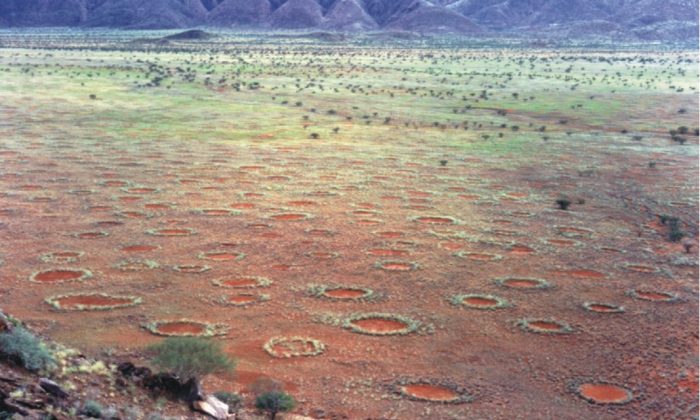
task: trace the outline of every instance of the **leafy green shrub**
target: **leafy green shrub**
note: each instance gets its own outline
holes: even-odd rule
[[[38,371],[44,369],[52,369],[55,365],[55,361],[46,346],[40,339],[24,328],[18,326],[6,333],[0,334],[0,354],[8,358],[15,360],[24,367],[31,371]]]
[[[296,402],[292,396],[283,392],[266,392],[256,397],[256,408],[266,411],[270,414],[270,419],[274,420],[279,412],[285,412],[291,410],[296,406]]]
[[[176,374],[182,380],[197,379],[200,377],[212,373],[221,373],[231,371],[235,366],[235,362],[224,353],[218,343],[209,339],[194,337],[170,337],[150,348],[155,354],[152,363],[159,368]]]
[[[81,414],[90,417],[96,418],[100,418],[102,415],[103,408],[100,403],[93,400],[87,400],[81,410]]]

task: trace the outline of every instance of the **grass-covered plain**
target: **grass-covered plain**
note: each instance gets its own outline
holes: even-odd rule
[[[159,32],[69,32],[47,31],[0,31],[0,306],[59,340],[93,353],[106,349],[117,358],[140,359],[147,345],[161,339],[141,326],[160,323],[171,329],[162,334],[199,335],[202,325],[224,325],[223,348],[238,359],[237,373],[205,377],[205,388],[246,393],[261,376],[278,380],[298,400],[298,413],[355,418],[506,418],[691,417],[697,410],[698,54],[681,48],[576,45],[538,48],[515,42],[437,38],[418,42],[354,38],[339,44],[298,37],[221,33],[211,41],[161,41]],[[45,302],[49,296],[98,293],[137,298],[140,303],[104,311],[57,311]],[[271,357],[263,346],[279,337],[305,337],[325,350],[314,357]],[[601,390],[598,383],[624,388],[624,403],[609,403],[579,390]],[[324,300],[309,292],[309,284],[331,284],[339,291]],[[77,282],[61,273],[90,272],[93,276]],[[304,354],[308,351],[295,341],[286,352]],[[71,254],[70,263],[41,256]],[[29,281],[36,272],[47,273],[41,282]],[[380,299],[362,299],[368,289]]]

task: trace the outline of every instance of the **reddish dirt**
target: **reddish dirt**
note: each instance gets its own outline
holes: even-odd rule
[[[377,318],[366,318],[352,321],[353,324],[363,330],[371,332],[386,333],[399,331],[404,329],[408,326],[403,322],[396,320]]]
[[[353,299],[361,297],[367,293],[363,290],[350,288],[337,288],[335,289],[325,290],[323,294],[326,296],[331,297],[335,299]]]
[[[473,296],[471,297],[467,297],[463,299],[463,302],[468,305],[477,306],[489,307],[493,306],[498,305],[498,301],[495,299],[480,297]]]
[[[46,283],[59,282],[70,281],[74,281],[82,278],[86,273],[82,270],[60,269],[56,269],[54,270],[43,271],[33,276],[33,280],[39,282]]]
[[[228,278],[219,281],[223,286],[235,288],[239,287],[243,288],[248,287],[254,287],[258,285],[258,280],[253,278]]]
[[[618,404],[626,402],[631,398],[631,394],[625,389],[621,387],[608,384],[587,383],[579,386],[579,393],[585,398],[599,404]]]
[[[446,387],[427,384],[410,384],[402,387],[403,392],[406,394],[422,400],[435,401],[441,402],[452,401],[459,397],[459,394],[452,390]]]
[[[68,296],[55,299],[62,309],[75,309],[81,305],[95,307],[104,307],[124,305],[130,304],[133,300],[129,299],[95,295],[77,295],[75,296]]]
[[[233,296],[229,296],[227,300],[232,303],[237,304],[243,304],[250,303],[254,302],[258,300],[258,297],[254,295],[231,295]]]
[[[197,323],[185,322],[169,322],[165,323],[158,324],[157,331],[166,334],[188,334],[197,335],[203,333],[206,328],[202,325]]]
[[[162,339],[141,328],[140,323],[165,319],[204,319],[232,327],[221,342],[227,353],[239,360],[236,375],[207,375],[205,389],[242,391],[251,402],[248,386],[260,376],[278,379],[299,401],[299,414],[323,410],[328,418],[502,418],[513,412],[555,418],[692,418],[697,399],[697,265],[677,264],[682,258],[697,259],[666,239],[667,232],[643,227],[657,214],[678,214],[680,207],[653,207],[650,215],[638,205],[648,196],[663,204],[697,192],[696,159],[664,150],[656,157],[660,171],[628,173],[628,168],[646,168],[650,154],[625,149],[624,153],[591,141],[537,143],[535,148],[557,150],[530,160],[507,154],[474,160],[460,149],[435,147],[413,137],[389,146],[378,142],[373,154],[354,142],[341,152],[337,144],[299,141],[299,146],[285,151],[261,142],[239,147],[235,142],[187,143],[165,139],[131,147],[109,140],[93,142],[94,130],[88,130],[84,140],[63,140],[75,148],[64,150],[43,133],[41,147],[29,150],[17,143],[15,157],[0,157],[1,228],[0,307],[18,317],[43,326],[43,334],[94,355],[109,347],[126,356]],[[331,313],[343,320],[354,313],[375,312],[402,314],[432,326],[431,332],[385,337],[356,334],[344,328],[319,322],[316,316]],[[387,384],[399,378],[434,378],[476,390],[472,404],[456,405],[383,398]],[[122,313],[49,311],[43,299],[78,289],[143,296],[143,304]],[[64,266],[40,258],[53,250],[84,250],[79,265],[95,274],[85,283],[29,282],[31,274]],[[321,356],[290,361],[270,358],[263,348],[270,336],[311,336],[329,345]],[[601,408],[586,401],[570,384],[593,378],[644,392],[625,405]],[[499,311],[457,310],[447,299],[458,294],[495,295],[513,304]],[[559,320],[574,327],[574,334],[553,336],[523,332],[513,321],[533,317]],[[159,263],[162,269],[123,273],[114,267],[125,258],[142,256]],[[551,197],[560,192],[587,199],[573,212],[554,211]],[[396,320],[357,320],[354,325],[390,333],[406,326]],[[247,255],[238,263],[199,261],[202,250]],[[605,302],[625,307],[626,313],[593,313],[583,308],[584,302]],[[348,285],[325,293],[334,300],[304,297],[309,284]],[[175,264],[211,264],[212,269],[199,275],[172,271]],[[363,301],[353,286],[383,291],[381,303]],[[205,217],[196,210],[203,209],[241,209],[236,217]],[[270,215],[303,214],[308,210],[315,218],[296,222],[270,219]],[[476,261],[454,257],[456,252],[505,257],[498,261]],[[405,208],[417,199],[429,198],[434,210],[424,213]],[[461,224],[416,222],[415,216],[430,217],[453,216]],[[0,139],[22,138],[20,126],[0,126]],[[200,333],[201,325],[164,325],[163,331]],[[223,303],[250,303],[262,289],[271,301],[239,308]],[[22,130],[60,130],[56,122],[25,125]],[[149,219],[115,218],[120,212],[152,212]],[[126,193],[121,188],[139,185],[157,189],[147,194]],[[306,257],[316,252],[336,251],[342,257],[325,260]],[[595,178],[578,177],[577,167],[596,166]],[[659,273],[629,270],[629,264],[659,267]],[[123,155],[145,167],[122,166],[114,157]],[[94,185],[94,194],[83,196],[68,192]],[[87,159],[83,165],[66,159],[69,151]],[[56,198],[52,202],[29,201],[35,193]],[[549,280],[551,287],[542,291],[531,277]],[[445,169],[437,167],[443,155],[456,156]],[[17,185],[43,185],[44,191],[22,191]],[[577,236],[561,236],[559,226],[590,229],[566,232]],[[290,177],[282,187],[271,177],[281,172]],[[684,220],[695,219],[698,205],[691,203]],[[507,192],[529,193],[514,200],[500,200]],[[258,288],[257,276],[273,281],[267,288]],[[381,212],[378,216],[352,213],[359,209]],[[521,256],[514,244],[536,250]],[[633,292],[658,301],[634,299]],[[636,185],[633,194],[618,185]],[[663,256],[647,251],[666,247]],[[427,198],[408,191],[431,192]],[[357,224],[363,218],[379,224]],[[389,261],[382,271],[376,262]],[[222,158],[226,163],[206,165]]]

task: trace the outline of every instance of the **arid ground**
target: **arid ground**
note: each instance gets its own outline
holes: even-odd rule
[[[228,34],[211,41],[152,41],[153,33],[4,32],[0,39],[0,306],[48,337],[88,353],[147,363],[142,349],[169,334],[213,335],[238,362],[235,374],[206,377],[205,387],[249,394],[249,386],[263,376],[278,380],[300,402],[296,412],[317,417],[424,419],[491,418],[692,418],[698,411],[698,54],[680,49],[596,46],[538,48],[501,41],[492,45],[455,40],[325,43],[315,40]]]

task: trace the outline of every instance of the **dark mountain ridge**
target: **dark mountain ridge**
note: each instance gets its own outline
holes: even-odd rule
[[[549,34],[571,37],[604,36],[622,39],[697,40],[698,20],[698,0],[150,0],[146,2],[139,0],[1,0],[0,5],[0,27],[51,26],[90,27],[108,27],[130,29],[165,29],[201,26],[238,27],[255,27],[267,29],[321,29],[335,31],[396,30],[426,33],[445,32],[475,35],[486,34]]]

